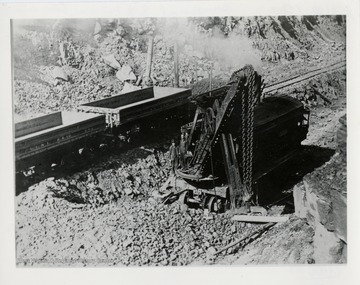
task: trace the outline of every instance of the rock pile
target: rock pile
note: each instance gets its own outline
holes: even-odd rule
[[[242,223],[231,221],[225,214],[219,215],[204,214],[204,210],[187,208],[177,202],[170,205],[164,205],[158,199],[160,186],[167,177],[168,165],[160,167],[165,161],[167,154],[160,154],[157,160],[153,154],[132,164],[122,163],[120,167],[99,172],[88,172],[74,175],[65,179],[47,179],[17,197],[16,224],[17,264],[25,265],[102,265],[187,265],[199,258],[213,263],[213,258],[207,259],[212,252],[245,235],[255,226],[247,227]],[[227,253],[236,251],[236,247],[228,250]]]
[[[150,197],[158,190],[168,177],[170,168],[169,162],[167,158],[167,153],[157,152],[149,155],[147,151],[140,149],[134,149],[122,155],[122,161],[119,165],[104,163],[97,165],[96,168],[92,168],[85,172],[77,173],[68,177],[53,180],[46,186],[55,196],[66,200],[75,203],[87,204],[96,207],[106,204],[116,202],[123,196],[129,196],[133,198],[137,196]],[[125,157],[135,157],[139,155],[143,156],[132,163]]]
[[[207,251],[218,249],[249,232],[250,229],[232,221],[222,215],[217,215],[210,220],[205,218],[202,210],[191,209],[183,213],[177,203],[166,207],[158,203],[152,198],[135,201],[127,197],[123,197],[115,204],[110,204],[93,209],[87,207],[77,208],[61,199],[53,198],[43,198],[51,195],[40,186],[33,190],[18,197],[16,232],[17,256],[19,265],[39,265],[43,264],[64,266],[77,264],[83,265],[187,265],[199,258],[206,259]],[[45,204],[32,203],[39,200]]]

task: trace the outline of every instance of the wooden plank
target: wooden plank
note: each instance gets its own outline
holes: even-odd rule
[[[235,187],[236,194],[235,192],[236,197],[240,197],[241,195],[241,191],[243,188],[243,183],[241,179],[239,166],[236,155],[235,150],[233,138],[231,133],[229,133],[228,136],[228,140],[230,147],[230,151],[232,160],[233,168],[234,179],[236,184],[236,189]]]
[[[62,117],[61,112],[57,112],[55,113],[49,114],[21,122],[16,123],[15,126],[15,138],[21,137],[30,134],[43,130],[54,127],[62,125]]]
[[[221,148],[223,153],[224,163],[225,168],[229,186],[230,194],[230,198],[231,208],[234,209],[236,205],[236,192],[235,194],[236,189],[234,189],[236,186],[234,179],[234,177],[230,161],[230,158],[229,151],[226,139],[226,136],[223,132],[221,135],[222,139],[222,141]]]
[[[285,222],[289,219],[288,218],[287,216],[258,216],[238,215],[234,215],[231,220],[236,221],[244,222],[259,223],[276,223]]]
[[[196,125],[200,111],[199,107],[197,107],[193,122],[191,131],[189,137],[188,141],[191,142],[192,140],[193,134],[195,130],[196,126]]]
[[[258,237],[265,231],[269,229],[275,225],[277,223],[268,223],[259,229],[258,229],[249,235],[245,236],[245,237],[234,241],[223,248],[214,253],[214,255],[216,255],[236,245],[240,243],[244,243],[242,245],[243,247],[250,242]]]

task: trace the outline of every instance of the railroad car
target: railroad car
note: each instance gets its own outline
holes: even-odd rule
[[[84,157],[89,149],[96,149],[116,143],[123,134],[127,135],[138,126],[147,129],[161,127],[165,124],[172,125],[169,121],[175,122],[191,113],[187,110],[191,107],[187,99],[191,94],[190,89],[163,87],[150,87],[96,101],[79,105],[76,112],[58,112],[15,123],[15,164],[17,172],[27,172],[29,168],[38,170],[44,167],[49,168],[51,164],[65,164],[67,160]]]

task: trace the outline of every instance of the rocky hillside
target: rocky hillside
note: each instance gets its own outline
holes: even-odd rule
[[[153,43],[153,54],[151,68],[151,84],[162,86],[174,86],[174,68],[175,44],[178,48],[179,60],[179,86],[191,86],[209,76],[210,68],[214,77],[227,78],[231,72],[247,63],[252,64],[272,81],[274,66],[281,62],[285,69],[292,70],[291,65],[300,62],[309,62],[334,61],[344,54],[345,44],[345,18],[341,16],[313,16],[291,17],[279,16],[277,17],[223,17],[176,19],[146,19],[56,20],[16,21],[13,29],[14,87],[14,109],[16,116],[31,116],[36,113],[73,109],[77,104],[119,94],[145,85],[146,60],[149,43]]]

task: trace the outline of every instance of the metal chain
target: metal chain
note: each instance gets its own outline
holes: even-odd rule
[[[248,167],[249,167],[248,171],[249,181],[249,191],[252,195],[252,186],[253,180],[252,182],[253,176],[253,151],[254,147],[253,143],[254,139],[254,113],[255,103],[257,99],[256,96],[255,91],[255,87],[256,81],[255,83],[256,75],[254,71],[253,71],[252,75],[251,86],[251,90],[249,93],[249,98],[251,98],[249,117],[250,117],[249,130],[249,158],[249,162]]]
[[[246,128],[245,124],[246,120],[246,115],[245,100],[246,90],[244,87],[243,90],[241,94],[241,112],[242,110],[241,119],[241,130],[242,134],[241,138],[242,156],[242,167],[243,181],[245,186],[246,177],[246,173],[245,171],[247,167],[246,166],[247,163],[246,158],[246,132],[245,134]]]
[[[252,76],[250,75],[249,74],[247,88],[248,86],[246,97],[247,101],[246,108],[246,120],[247,118],[246,127],[246,143],[245,154],[246,158],[245,173],[246,173],[245,177],[245,185],[247,194],[249,194],[250,187],[249,186],[251,182],[250,181],[249,168],[250,168],[249,164],[250,160],[249,158],[250,154],[250,122],[251,120],[250,115],[251,117],[250,110],[251,99],[250,96],[251,96],[250,91],[252,83]]]
[[[257,102],[256,94],[257,74],[252,67],[249,66],[248,69],[244,70],[243,74],[240,78],[240,72],[233,73],[232,79],[236,79],[238,81],[246,79],[246,83],[243,85],[242,83],[238,88],[238,93],[241,89],[240,95],[241,113],[241,146],[242,150],[241,159],[242,176],[244,188],[243,188],[241,193],[243,202],[246,202],[252,196],[253,174],[253,166],[254,134],[254,109]],[[244,75],[247,78],[243,78]]]
[[[251,103],[251,93],[250,91],[252,87],[252,83],[253,79],[252,74],[249,74],[249,76],[248,81],[249,81],[247,93],[247,107],[246,105],[247,111],[247,116],[246,135],[247,144],[246,149],[246,157],[247,161],[246,170],[246,177],[247,177],[246,181],[247,191],[249,192],[250,177],[249,172],[250,164],[249,166],[250,160],[250,141],[251,131],[250,127],[251,117],[250,109]]]
[[[247,81],[246,92],[243,93],[242,103],[242,130],[243,152],[243,176],[245,189],[243,190],[247,193],[243,193],[247,196],[246,200],[251,197],[252,191],[253,153],[253,139],[254,129],[253,131],[254,123],[254,110],[256,98],[255,95],[255,84],[256,74],[253,68],[248,75]]]

